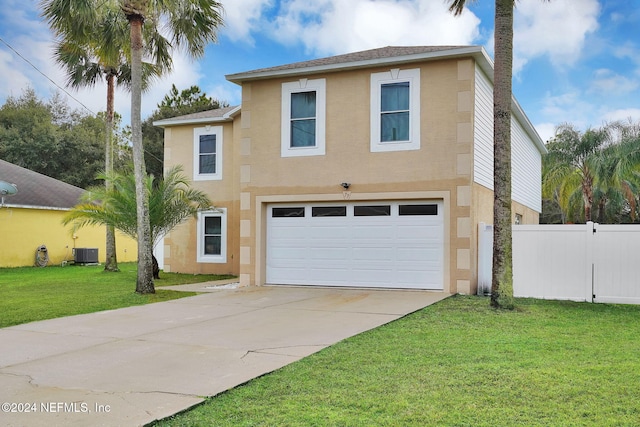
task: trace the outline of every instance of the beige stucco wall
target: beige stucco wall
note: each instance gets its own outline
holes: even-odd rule
[[[421,68],[421,150],[378,153],[370,152],[370,73],[389,71],[390,67],[308,76],[313,79],[326,78],[326,156],[280,158],[281,84],[297,79],[280,79],[247,83],[243,85],[241,141],[248,147],[241,157],[240,172],[240,220],[247,225],[240,242],[240,261],[241,281],[242,285],[262,285],[265,279],[266,203],[285,201],[364,200],[439,199],[444,201],[445,235],[445,291],[457,292],[459,286],[465,291],[471,288],[471,202],[473,89],[474,65],[472,60],[445,60],[399,67],[403,69]],[[341,182],[352,183],[347,195],[342,192]]]
[[[227,263],[197,263],[197,234],[196,219],[191,219],[173,229],[164,239],[164,271],[186,273],[239,274],[239,191],[238,177],[239,147],[239,131],[234,130],[234,126],[240,126],[238,122],[211,122],[209,126],[223,126],[223,175],[222,180],[193,181],[194,153],[194,128],[207,126],[207,123],[195,125],[179,126],[165,128],[165,169],[178,165],[183,165],[185,175],[190,181],[191,186],[208,194],[215,208],[225,208],[227,212]]]

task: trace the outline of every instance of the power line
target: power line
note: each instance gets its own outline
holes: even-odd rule
[[[53,80],[43,72],[35,65],[21,54],[0,36],[0,41],[5,45],[19,57],[23,60],[48,80],[59,89],[67,95],[74,100],[94,116],[97,116],[97,114],[67,91],[67,90],[59,85]],[[163,161],[152,153],[145,149],[145,153],[150,156],[154,158],[158,161],[162,162]],[[106,1],[99,6],[105,5]]]
[[[88,111],[93,115],[97,114],[94,112],[71,94],[64,88],[59,85],[53,80],[43,72],[35,65],[21,54],[0,36],[0,41],[5,45],[23,60],[48,80],[59,89],[63,91],[67,95],[74,100]]]

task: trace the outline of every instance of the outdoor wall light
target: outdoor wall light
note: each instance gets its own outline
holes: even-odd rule
[[[340,184],[345,190],[348,190],[351,184],[346,182],[344,182]]]

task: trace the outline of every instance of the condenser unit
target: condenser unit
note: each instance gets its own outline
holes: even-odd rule
[[[98,248],[74,248],[74,262],[77,264],[98,264]]]

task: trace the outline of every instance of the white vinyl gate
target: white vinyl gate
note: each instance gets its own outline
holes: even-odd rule
[[[513,225],[513,266],[514,296],[525,297],[599,302],[640,304],[640,225],[602,225],[590,222],[586,224],[574,225]],[[492,239],[487,245],[486,241],[492,233],[492,227],[481,224],[479,230],[479,242],[485,241],[485,245],[478,248],[480,253],[491,251]],[[491,259],[489,255],[488,260],[489,273]]]

